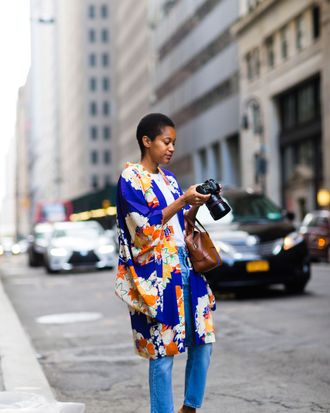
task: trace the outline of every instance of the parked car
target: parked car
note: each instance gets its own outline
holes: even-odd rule
[[[232,211],[219,221],[213,220],[206,206],[201,207],[197,216],[207,229],[213,241],[219,250],[223,262],[221,266],[206,274],[211,286],[216,290],[222,290],[240,287],[257,286],[266,286],[274,284],[282,284],[290,292],[303,292],[310,277],[310,262],[306,243],[302,235],[297,232],[285,213],[269,199],[263,195],[237,189],[228,189],[223,191],[223,197],[232,206]]]
[[[44,259],[46,270],[49,274],[57,273],[63,270],[70,270],[77,268],[85,267],[99,269],[103,268],[114,267],[116,261],[115,252],[115,246],[100,224],[95,221],[87,221],[85,222],[64,222],[54,223],[49,242],[44,255]]]
[[[330,262],[330,211],[324,210],[319,210],[308,213],[303,220],[300,228],[300,232],[304,237],[307,243],[310,254],[313,260],[320,260]]]
[[[28,256],[28,263],[30,267],[35,267],[43,265],[44,254],[46,250],[48,243],[49,236],[51,232],[52,228],[52,224],[48,223],[37,223],[34,227],[32,233],[28,238],[28,246],[27,250]]]

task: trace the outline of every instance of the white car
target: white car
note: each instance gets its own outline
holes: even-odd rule
[[[116,263],[115,245],[100,224],[95,221],[88,221],[84,222],[62,222],[54,223],[52,232],[49,239],[49,243],[44,256],[46,271],[50,274],[82,267],[86,267],[95,269],[108,268],[113,268]]]

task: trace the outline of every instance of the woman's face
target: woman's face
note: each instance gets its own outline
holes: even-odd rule
[[[156,137],[153,141],[146,137],[144,143],[152,160],[158,164],[168,164],[170,161],[175,150],[176,132],[175,128],[169,126],[165,126],[167,127],[162,128],[162,133]]]

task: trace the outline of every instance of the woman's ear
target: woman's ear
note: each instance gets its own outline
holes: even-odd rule
[[[142,138],[142,141],[145,148],[150,148],[151,142],[150,138],[148,136],[144,135]]]

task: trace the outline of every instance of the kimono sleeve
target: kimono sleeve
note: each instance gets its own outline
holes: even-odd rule
[[[157,198],[150,199],[149,203],[147,198],[148,194],[150,198],[150,192],[145,194],[139,186],[138,180],[133,182],[122,177],[119,180],[119,199],[122,215],[130,235],[133,247],[133,256],[136,257],[147,252],[149,250],[154,248],[159,243],[162,231],[162,226],[163,214],[158,202]]]

